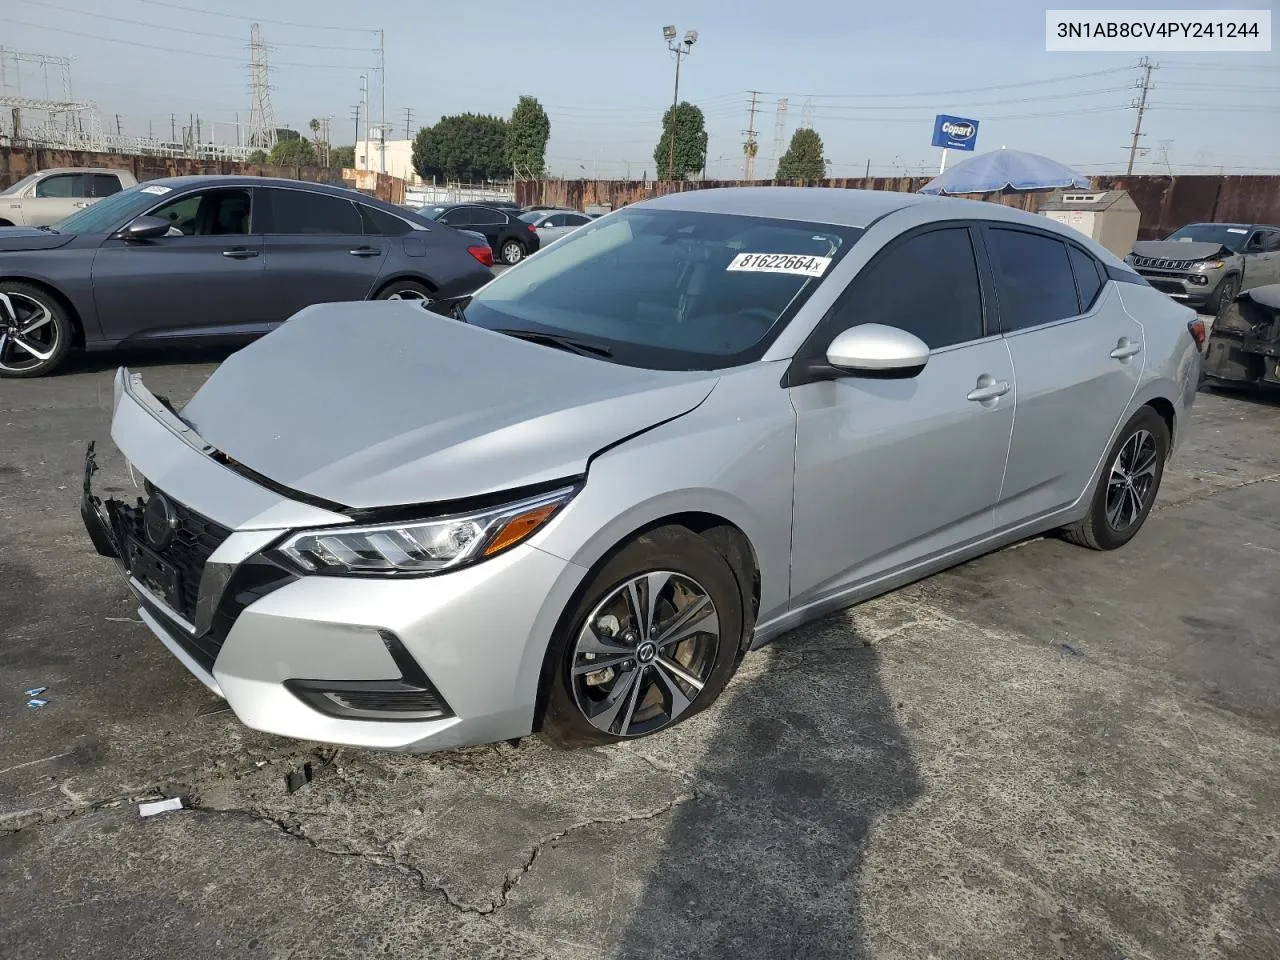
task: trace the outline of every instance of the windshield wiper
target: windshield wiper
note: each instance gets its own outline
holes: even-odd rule
[[[559,334],[507,328],[495,328],[494,331],[508,336],[565,350],[579,355],[601,358],[612,358],[612,350],[606,346],[594,344],[571,337]]]

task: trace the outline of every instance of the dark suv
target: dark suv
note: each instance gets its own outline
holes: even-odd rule
[[[513,265],[521,261],[524,257],[537,251],[540,243],[538,235],[533,226],[520,220],[516,212],[509,212],[485,205],[464,203],[424,209],[423,213],[450,227],[482,234],[486,237],[498,260],[507,265]]]

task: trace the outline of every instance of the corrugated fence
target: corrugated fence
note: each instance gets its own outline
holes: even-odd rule
[[[1127,189],[1141,213],[1139,239],[1160,239],[1188,222],[1235,222],[1280,224],[1280,176],[1106,176],[1093,178],[1096,189]],[[788,184],[781,181],[690,181],[686,182],[557,180],[519,182],[516,186],[517,201],[523,205],[548,204],[585,210],[596,206],[612,209],[672,192],[723,187],[790,185],[915,192],[930,178],[897,178],[850,178]],[[1006,191],[1000,194],[971,195],[975,198],[1037,212],[1047,193]]]

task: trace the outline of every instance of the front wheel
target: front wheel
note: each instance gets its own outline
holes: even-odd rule
[[[1070,542],[1096,550],[1111,550],[1122,546],[1134,537],[1147,518],[1157,496],[1170,446],[1169,429],[1162,417],[1151,407],[1142,407],[1124,427],[1110,450],[1086,516],[1061,532]]]
[[[1233,275],[1223,279],[1220,284],[1212,299],[1209,312],[1216,320],[1220,319],[1234,301],[1240,290],[1240,279]]]
[[[525,256],[525,251],[523,245],[519,242],[515,240],[508,240],[502,244],[500,254],[503,262],[509,265],[514,265],[520,262]]]
[[[426,287],[419,283],[407,280],[390,283],[376,294],[375,299],[384,300],[402,300],[424,302],[430,298],[430,294]]]
[[[72,325],[66,310],[58,300],[41,288],[18,282],[0,282],[0,378],[30,378],[47,374],[60,364],[71,347]]]
[[[705,539],[682,527],[664,527],[639,536],[603,565],[562,622],[562,629],[548,652],[548,693],[542,733],[559,746],[569,748],[613,742],[656,733],[688,718],[714,702],[736,669],[743,631],[743,604],[738,582],[729,564]]]

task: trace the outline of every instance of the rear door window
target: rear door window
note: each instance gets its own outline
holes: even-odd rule
[[[379,209],[361,204],[357,204],[363,221],[365,234],[391,237],[402,236],[412,231],[412,226],[404,220]]]
[[[504,224],[507,222],[507,216],[496,210],[479,207],[472,208],[470,222],[475,225],[486,225],[484,226]]]
[[[982,338],[984,334],[981,288],[969,227],[952,227],[916,234],[881,253],[858,273],[829,325],[832,334],[862,323],[877,323],[908,331],[923,340],[932,350]]]
[[[1105,282],[1097,262],[1084,251],[1073,245],[1068,245],[1069,257],[1074,272],[1079,294],[1080,312],[1086,312],[1092,307]]]
[[[348,199],[300,190],[270,189],[263,192],[269,197],[270,217],[263,232],[276,235],[363,235],[362,219],[354,204]]]
[[[472,224],[471,213],[471,208],[464,207],[448,211],[438,217],[439,222],[452,227],[463,227]]]
[[[91,174],[92,198],[105,198],[121,191],[122,187],[119,177],[113,174]]]
[[[987,246],[995,281],[1002,327],[1006,333],[1073,317],[1081,312],[1080,305],[1066,243],[1054,237],[1023,230],[987,227]]]

